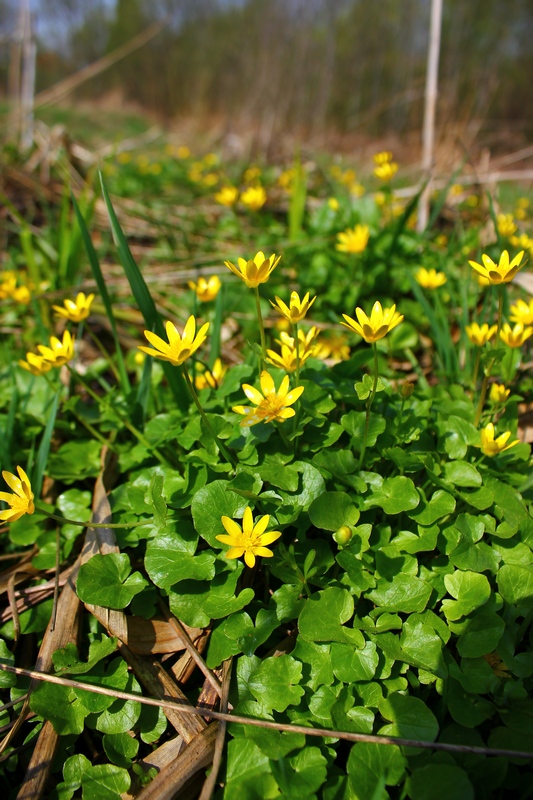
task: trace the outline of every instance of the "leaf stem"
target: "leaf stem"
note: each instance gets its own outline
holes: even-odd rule
[[[372,389],[367,401],[366,408],[365,425],[364,430],[362,447],[357,470],[361,469],[366,451],[368,437],[371,407],[376,393],[378,381],[378,355],[376,342],[372,342],[374,358],[374,377]]]
[[[89,521],[84,522],[72,520],[68,518],[58,516],[39,506],[35,506],[35,511],[63,524],[71,524],[79,527],[104,529],[109,528],[120,529],[127,528],[131,528],[147,524],[148,520],[143,520],[132,523],[96,523]]]
[[[215,443],[227,461],[235,467],[237,464],[236,460],[228,449],[219,438],[212,427],[198,398],[197,394],[192,383],[186,366],[182,363],[181,367],[182,373],[193,401],[196,406],[198,411],[205,426]]]
[[[484,376],[474,422],[476,428],[479,424],[485,402],[488,386],[494,363],[494,358],[488,362],[485,370],[484,371]],[[499,342],[502,325],[503,315],[504,289],[503,284],[500,288],[498,310],[497,328],[495,340],[493,348],[497,347]]]

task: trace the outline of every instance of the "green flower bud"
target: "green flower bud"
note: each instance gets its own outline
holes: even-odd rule
[[[353,535],[353,531],[352,528],[346,525],[342,525],[333,535],[333,537],[337,544],[342,547],[349,543]]]
[[[414,385],[409,381],[405,381],[402,386],[400,390],[400,395],[401,393],[402,398],[406,399],[410,398],[413,393],[414,389]]]

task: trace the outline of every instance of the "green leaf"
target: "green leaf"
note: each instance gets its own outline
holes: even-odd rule
[[[226,778],[228,789],[227,796],[241,796],[239,788],[241,784],[253,781],[265,773],[270,773],[269,759],[251,739],[238,738],[230,741],[227,750],[227,761]]]
[[[368,593],[367,598],[384,610],[392,612],[403,612],[408,613],[424,611],[429,599],[433,588],[428,583],[413,576],[400,573],[394,577],[392,581],[379,580],[376,589]]]
[[[398,514],[405,511],[410,511],[419,505],[420,499],[418,492],[413,482],[410,478],[403,476],[397,476],[392,478],[386,478],[379,487],[375,487],[371,486],[371,495],[365,501],[365,508],[371,508],[377,506],[383,509],[386,514]]]
[[[525,566],[509,564],[504,564],[499,570],[497,576],[498,589],[505,601],[513,605],[523,604],[529,606],[533,605],[533,571],[531,566]]]
[[[165,333],[162,321],[143,276],[132,255],[125,236],[121,228],[101,175],[100,177],[102,190],[109,217],[113,235],[119,254],[120,260],[129,282],[138,307],[143,315],[148,330],[152,331],[165,340]],[[189,407],[189,398],[185,383],[180,372],[168,362],[163,361],[161,365],[178,405],[183,411]]]
[[[221,520],[222,516],[241,519],[248,504],[248,501],[232,491],[228,490],[228,482],[223,480],[215,480],[202,488],[195,494],[191,508],[195,527],[198,532],[212,547],[221,548],[221,543],[216,540],[216,536],[225,533]]]
[[[77,580],[77,592],[82,602],[117,609],[123,609],[130,603],[133,597],[144,589],[148,584],[139,572],[130,573],[131,569],[129,556],[125,554],[110,553],[105,555],[96,554],[87,562],[81,566]]]
[[[415,770],[408,780],[408,787],[409,797],[413,800],[461,800],[474,800],[475,796],[474,788],[465,771],[459,767],[451,764],[441,764],[435,763]]]
[[[247,725],[244,725],[243,728],[246,738],[252,740],[269,759],[277,760],[284,757],[294,750],[303,748],[306,742],[304,734],[285,732]]]
[[[145,568],[152,581],[161,588],[168,588],[182,580],[211,580],[215,573],[215,553],[205,551],[195,557],[191,551],[190,543],[174,534],[163,534],[150,541],[147,547],[145,559]]]
[[[353,645],[339,644],[335,643],[331,645],[331,657],[334,673],[337,678],[345,683],[351,683],[355,681],[370,681],[374,677],[379,661],[376,646],[373,642],[366,642],[363,648],[354,650]]]
[[[163,477],[161,474],[154,473],[151,479],[149,492],[147,498],[147,500],[152,507],[154,516],[154,522],[156,527],[160,528],[164,525],[167,513],[167,506],[162,496],[164,482]]]
[[[96,721],[96,729],[103,733],[110,734],[119,734],[128,732],[134,728],[141,713],[141,704],[137,701],[117,699],[106,709],[100,713]],[[130,692],[135,691],[140,692],[140,688],[136,681],[134,682],[130,677],[126,691]]]
[[[169,591],[170,610],[181,620],[193,627],[205,627],[209,625],[212,619],[218,619],[238,611],[250,603],[254,596],[254,591],[250,588],[243,589],[237,596],[235,592],[238,578],[244,568],[240,565],[233,571],[225,571],[215,576],[211,583],[192,581],[183,581],[176,587],[176,591]]]
[[[314,465],[328,472],[343,483],[361,492],[366,491],[366,485],[362,479],[351,474],[357,471],[358,464],[351,450],[322,450],[316,454],[313,460]]]
[[[15,666],[15,658],[9,649],[6,643],[3,639],[0,639],[0,664],[5,664],[11,666]],[[16,675],[13,674],[6,671],[0,671],[0,688],[9,688],[15,686],[17,682]]]
[[[469,445],[474,445],[478,443],[479,439],[479,433],[475,427],[469,422],[458,416],[451,415],[437,425],[441,438],[441,443],[445,451],[451,459],[463,459],[466,454]]]
[[[413,696],[405,696],[395,692],[379,704],[379,710],[381,715],[392,723],[383,727],[379,732],[382,735],[395,736],[410,739],[428,741],[434,741],[438,735],[439,727],[436,717],[423,701]]]
[[[455,461],[444,463],[444,479],[453,485],[463,487],[480,487],[482,484],[482,477],[478,470],[471,464],[465,461],[459,460]]]
[[[40,497],[42,488],[44,473],[48,463],[52,436],[54,432],[57,412],[61,393],[57,391],[47,413],[47,422],[42,435],[31,480],[32,489],[36,497]]]
[[[207,659],[207,663],[210,668],[218,667],[222,662],[231,656],[242,652],[242,646],[239,640],[248,632],[253,631],[254,625],[249,615],[246,612],[242,611],[237,613],[232,614],[213,630],[210,640]]]
[[[331,649],[330,645],[322,645],[305,641],[301,636],[297,638],[295,647],[292,652],[293,657],[297,658],[305,665],[304,676],[304,683],[314,692],[320,686],[324,684],[331,685],[334,678],[331,659]]]
[[[95,440],[87,441],[68,441],[60,447],[56,453],[51,453],[48,460],[48,475],[53,478],[68,483],[87,478],[97,476],[100,470],[100,459],[101,443]]]
[[[318,747],[307,746],[298,753],[290,758],[281,758],[271,763],[272,773],[282,793],[282,797],[298,800],[306,800],[317,795],[313,794],[318,791],[326,779],[327,773],[327,760]]]
[[[353,745],[348,759],[347,768],[350,786],[354,796],[363,800],[372,800],[382,795],[378,795],[377,791],[383,781],[386,785],[397,786],[404,774],[407,764],[407,760],[402,754],[401,749],[395,745],[385,747],[377,744],[361,742]]]
[[[314,500],[309,508],[309,516],[313,525],[318,528],[331,531],[335,531],[343,525],[355,525],[360,517],[360,513],[353,503],[349,495],[344,492],[325,492]]]
[[[147,744],[155,743],[160,738],[167,728],[167,719],[162,708],[150,706],[142,704],[141,713],[136,726],[140,733],[141,740]]]
[[[299,630],[303,639],[313,642],[345,642],[360,647],[364,647],[365,641],[360,631],[348,628],[342,624],[353,618],[354,608],[354,601],[348,590],[335,587],[330,587],[311,596],[307,601],[299,617]]]
[[[485,609],[476,611],[467,621],[467,626],[460,636],[457,645],[457,650],[462,657],[469,658],[474,658],[488,654],[495,650],[503,634],[505,628],[505,624],[504,620],[492,611]]]
[[[83,731],[85,718],[89,712],[76,697],[73,691],[68,687],[45,682],[41,682],[30,696],[30,709],[51,722],[56,732],[60,735],[79,735]]]
[[[251,673],[248,683],[249,688],[255,698],[261,703],[262,707],[268,710],[285,711],[289,705],[298,705],[305,690],[299,685],[302,679],[302,664],[290,655],[282,655],[278,657],[270,657],[263,660],[257,669]]]
[[[455,571],[452,575],[444,575],[444,583],[448,592],[456,600],[443,600],[442,609],[448,620],[455,621],[469,614],[475,609],[485,604],[491,595],[491,588],[486,576],[472,572]]]
[[[63,768],[63,777],[66,784],[74,791],[81,787],[82,778],[84,773],[91,769],[91,762],[84,755],[81,754],[72,756],[65,761]]]
[[[400,642],[403,656],[406,662],[412,665],[425,670],[441,678],[445,678],[448,673],[443,656],[443,641],[432,626],[426,623],[421,615],[411,614],[403,624]]]
[[[365,411],[358,412],[351,411],[343,416],[340,421],[342,426],[352,438],[352,444],[356,451],[360,451],[364,437],[366,415]],[[368,427],[367,442],[367,446],[372,447],[376,442],[378,438],[386,429],[386,420],[381,416],[377,414],[371,414]]]
[[[260,476],[263,481],[283,490],[291,492],[297,491],[299,483],[299,474],[297,469],[292,464],[286,464],[276,455],[267,455],[262,463],[254,469]]]
[[[64,674],[68,673],[73,674],[83,674],[88,672],[100,661],[115,652],[117,648],[117,639],[101,634],[101,637],[92,641],[89,647],[88,662],[81,662],[79,659],[78,650],[76,646],[70,643],[54,652],[52,658],[56,673]]]
[[[82,774],[82,780],[83,800],[101,800],[104,798],[111,800],[116,800],[130,788],[131,780],[126,769],[110,764],[102,764],[93,766]]]
[[[125,769],[129,769],[132,765],[132,760],[137,754],[139,747],[139,741],[125,733],[120,734],[104,734],[102,742],[105,752],[109,760],[116,765]]]
[[[456,502],[454,497],[449,493],[441,489],[437,489],[433,494],[429,500],[426,500],[421,490],[420,491],[421,500],[420,504],[415,511],[411,511],[408,516],[416,521],[419,525],[430,526],[434,524],[437,520],[449,515],[455,510]]]
[[[112,660],[106,670],[102,662],[96,665],[89,674],[84,674],[83,681],[87,683],[99,685],[112,689],[117,689],[123,691],[127,689],[129,678],[127,663],[119,657]],[[73,691],[75,695],[89,712],[94,713],[99,713],[108,708],[116,701],[113,696],[97,694],[88,690],[74,688]]]

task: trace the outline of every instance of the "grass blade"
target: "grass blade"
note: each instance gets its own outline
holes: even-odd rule
[[[114,240],[118,250],[119,257],[131,287],[133,295],[144,318],[148,329],[153,331],[162,338],[166,338],[163,324],[147,285],[130,251],[127,241],[121,228],[101,175],[100,176],[102,190],[109,217]],[[167,362],[162,362],[162,367],[176,401],[181,410],[186,410],[190,404],[186,386],[180,372],[176,370]]]
[[[50,412],[44,432],[38,449],[36,461],[33,471],[33,476],[31,481],[33,490],[36,497],[40,497],[42,487],[44,472],[47,464],[50,448],[51,440],[54,430],[61,390],[58,390],[55,395],[50,407]]]
[[[90,266],[106,311],[107,316],[109,320],[115,344],[115,349],[117,360],[117,364],[123,393],[127,396],[131,390],[129,379],[118,335],[110,298],[101,269],[96,251],[94,247],[85,221],[74,195],[71,196],[82,237],[89,260]]]

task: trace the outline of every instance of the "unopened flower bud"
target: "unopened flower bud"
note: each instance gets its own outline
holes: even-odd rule
[[[343,525],[333,534],[333,538],[339,546],[345,546],[351,540],[353,533],[352,529],[348,525]]]
[[[414,389],[414,384],[408,381],[405,381],[402,386],[400,390],[400,395],[401,393],[402,398],[406,399],[410,398],[413,393]]]

